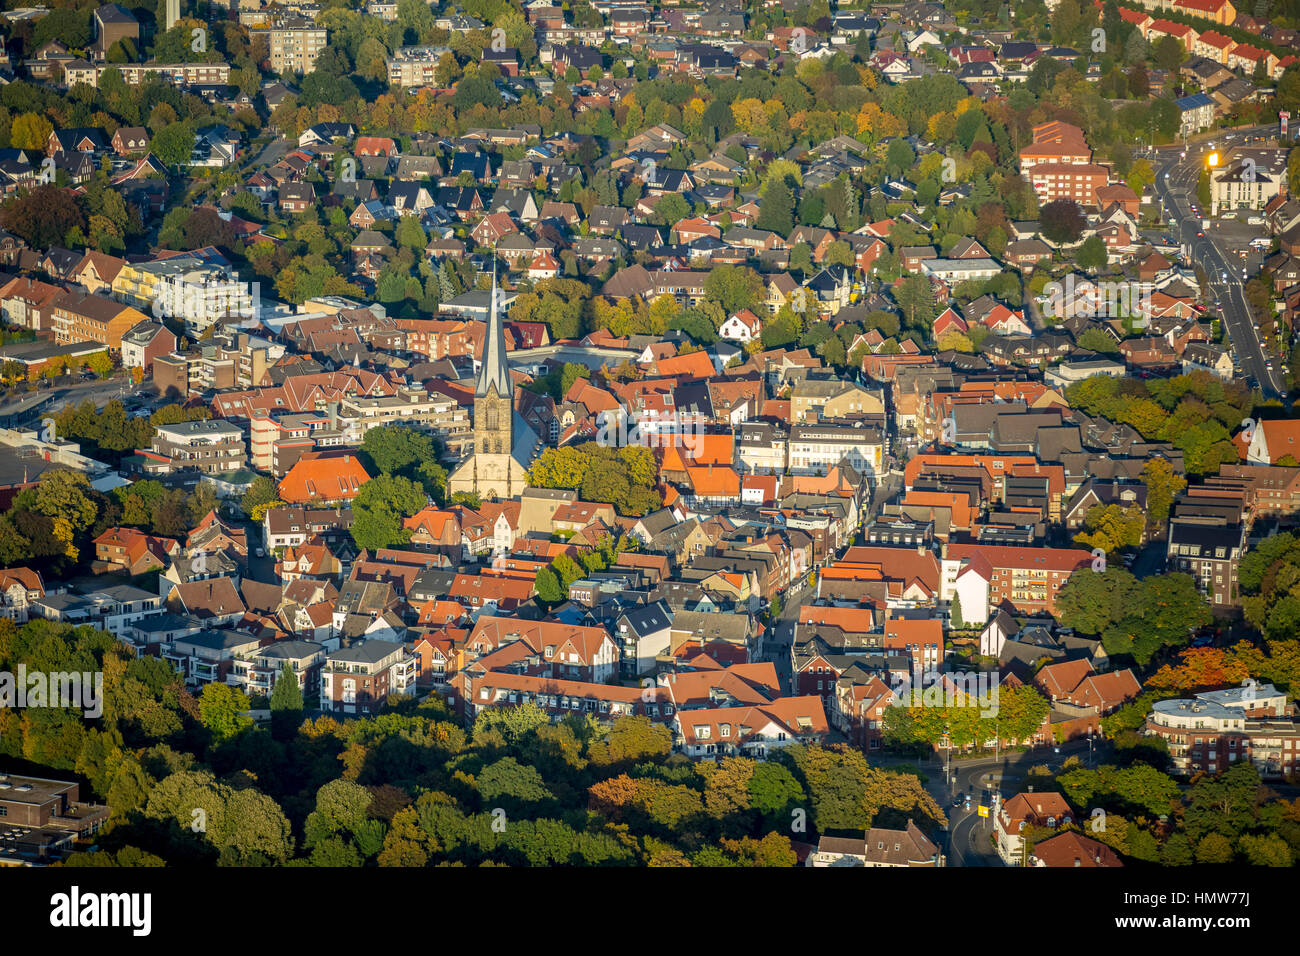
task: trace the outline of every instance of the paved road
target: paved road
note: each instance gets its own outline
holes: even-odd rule
[[[1165,206],[1173,235],[1189,250],[1191,258],[1208,277],[1208,291],[1221,307],[1223,320],[1243,375],[1259,385],[1265,398],[1285,398],[1286,388],[1279,362],[1275,360],[1253,320],[1245,296],[1240,264],[1228,257],[1212,238],[1204,235],[1200,217],[1193,216],[1192,207],[1200,208],[1196,195],[1197,184],[1211,148],[1204,142],[1187,146],[1185,159],[1177,147],[1159,149],[1155,165],[1157,191]],[[1234,131],[1214,140],[1219,151],[1246,136],[1264,133],[1269,128],[1260,127]],[[1200,209],[1201,217],[1208,218],[1208,210]]]
[[[71,380],[67,383],[27,393],[0,404],[0,419],[17,424],[30,424],[41,417],[58,413],[69,405],[78,405],[86,401],[93,401],[97,407],[103,407],[112,399],[120,399],[132,393],[140,393],[151,388],[149,382],[136,387],[126,376],[118,376],[109,380],[95,380],[87,381]]]
[[[1030,768],[1044,765],[1056,769],[1071,757],[1078,757],[1086,765],[1097,766],[1110,755],[1109,743],[1098,738],[1090,754],[1087,740],[1074,741],[1060,748],[1043,746],[1027,752],[1014,752],[980,758],[951,761],[951,780],[945,768],[945,759],[942,753],[932,762],[921,765],[928,777],[926,789],[939,803],[949,819],[945,850],[948,866],[996,867],[1005,865],[993,846],[992,794],[999,792],[1004,800],[1019,791]],[[903,758],[873,757],[870,762],[876,766],[917,763]],[[970,795],[970,809],[953,805],[957,794]],[[980,817],[977,810],[981,804],[990,808],[990,817]]]

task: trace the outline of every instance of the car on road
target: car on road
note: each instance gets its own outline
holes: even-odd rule
[[[954,800],[953,806],[959,808],[969,801],[969,798],[964,794],[959,793]]]

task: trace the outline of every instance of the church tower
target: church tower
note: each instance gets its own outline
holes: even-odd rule
[[[496,271],[494,266],[487,327],[484,339],[484,352],[475,392],[473,411],[473,429],[474,453],[481,455],[511,454],[512,448],[513,391],[506,355],[504,328],[497,307]]]
[[[484,500],[510,498],[522,493],[527,484],[527,468],[540,449],[541,441],[523,420],[516,421],[513,406],[513,388],[508,365],[503,321],[499,313],[496,274],[494,270],[487,325],[484,337],[481,365],[475,387],[473,407],[472,442],[468,455],[448,478],[448,491],[452,494],[464,492],[475,495]]]

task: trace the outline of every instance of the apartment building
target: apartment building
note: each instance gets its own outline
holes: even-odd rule
[[[544,710],[555,720],[571,715],[584,715],[600,721],[611,721],[624,716],[644,716],[657,723],[669,721],[674,710],[665,687],[629,687],[499,671],[491,671],[478,675],[463,674],[454,687],[452,703],[459,711],[468,725],[484,710],[495,707],[516,707],[530,703]]]
[[[88,837],[100,830],[110,815],[110,807],[81,802],[79,783],[6,773],[0,775],[0,817],[4,822],[4,840],[0,847],[0,865],[16,858],[39,864],[60,859],[73,849],[77,840]]]
[[[0,288],[0,315],[8,325],[18,326],[36,331],[51,329],[53,325],[53,309],[55,301],[65,294],[63,289],[58,286],[24,277],[19,277],[11,280]]]
[[[1213,605],[1225,608],[1238,604],[1238,566],[1246,544],[1246,529],[1245,524],[1212,522],[1197,518],[1175,518],[1170,521],[1167,549],[1167,570],[1182,571],[1192,575],[1201,591],[1207,595]]]
[[[283,478],[305,453],[326,448],[340,447],[349,442],[328,412],[282,413],[258,411],[249,418],[249,436],[250,464],[257,470],[270,473],[277,478]]]
[[[152,370],[155,359],[172,354],[177,346],[177,337],[166,326],[159,322],[147,320],[131,328],[120,340],[121,360],[124,368],[139,368],[147,373]]]
[[[791,428],[788,446],[790,472],[797,475],[824,475],[845,460],[859,474],[872,478],[880,473],[883,461],[884,441],[882,433],[878,428],[843,425],[797,425]]]
[[[222,420],[208,420],[177,423],[158,427],[151,448],[155,454],[166,459],[170,470],[196,470],[208,475],[217,475],[241,469],[246,464],[246,452],[243,432],[238,426]]]
[[[59,344],[95,342],[115,351],[120,350],[123,336],[148,317],[138,309],[102,295],[89,295],[72,292],[66,292],[51,301],[52,326],[55,342]]]
[[[963,616],[967,620],[986,620],[990,608],[1008,601],[1020,614],[1056,614],[1055,602],[1058,592],[1076,570],[1091,567],[1093,555],[1086,550],[965,544],[947,544],[943,549],[940,600],[951,601],[959,595]]]
[[[449,396],[439,393],[429,394],[423,388],[398,388],[397,394],[385,396],[352,396],[343,398],[338,405],[338,424],[348,443],[360,444],[370,429],[388,424],[409,424],[434,433],[445,441],[454,440],[458,444],[470,438],[472,429],[468,410]]]
[[[241,687],[248,693],[269,697],[285,666],[294,674],[305,701],[313,701],[321,688],[321,674],[327,655],[325,646],[314,641],[282,640],[244,653],[235,658],[230,675],[230,682]]]
[[[409,87],[429,87],[436,86],[436,74],[439,63],[443,55],[451,52],[450,47],[420,46],[404,46],[397,49],[386,61],[390,85]]]
[[[401,643],[372,639],[328,654],[324,663],[321,679],[321,710],[328,714],[374,715],[390,693],[405,694],[414,692],[419,672],[419,658]]]
[[[805,865],[811,867],[933,867],[943,866],[943,856],[933,842],[923,834],[913,821],[909,820],[905,829],[899,830],[872,828],[861,839],[821,836],[816,850],[807,856]]]
[[[179,87],[193,86],[228,85],[231,67],[226,63],[159,63],[120,64],[90,63],[83,60],[74,60],[64,67],[65,83],[70,87],[82,82],[97,89],[107,69],[117,70],[128,86],[138,86],[155,79]]]
[[[1027,176],[1041,203],[1045,204],[1059,199],[1070,199],[1085,207],[1097,207],[1097,191],[1107,185],[1109,173],[1105,167],[1093,164],[1070,165],[1059,163],[1045,163],[1035,165],[1028,171]]]
[[[1288,150],[1275,148],[1246,148],[1234,149],[1223,158],[1221,170],[1211,176],[1211,215],[1235,209],[1263,210],[1270,201],[1287,192],[1286,173]]]
[[[254,285],[240,280],[225,268],[195,256],[187,255],[123,265],[112,281],[113,295],[132,305],[149,310],[158,317],[176,318],[185,322],[187,330],[197,338],[218,322],[230,318],[254,318],[261,300]]]
[[[1264,777],[1289,777],[1300,769],[1300,727],[1289,715],[1285,696],[1270,684],[1258,685],[1248,681],[1246,686],[1197,694],[1194,698],[1174,699],[1156,702],[1142,729],[1142,734],[1160,737],[1166,741],[1174,769],[1185,776],[1201,772],[1218,773],[1239,760],[1251,760]]]
[[[821,419],[846,419],[859,418],[870,415],[883,415],[885,410],[882,393],[870,391],[844,379],[836,378],[806,378],[796,382],[791,391],[791,421],[796,424],[815,423]]]
[[[306,19],[288,19],[278,26],[249,31],[253,37],[262,36],[267,39],[271,69],[277,73],[292,72],[300,74],[310,72],[314,67],[317,56],[327,46],[327,30]]]
[[[283,506],[267,509],[263,522],[264,539],[268,549],[300,546],[315,535],[333,532],[345,532],[351,527],[352,513],[350,508],[315,509],[301,507]]]
[[[161,646],[161,657],[171,663],[191,688],[215,682],[229,683],[237,661],[254,654],[262,643],[260,638],[248,632],[226,628],[204,630],[179,636],[169,643]]]

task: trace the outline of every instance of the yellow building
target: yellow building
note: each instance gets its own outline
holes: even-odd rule
[[[92,294],[64,293],[52,302],[52,323],[55,341],[59,344],[94,342],[120,352],[122,336],[139,323],[149,318],[142,311],[104,296]]]

